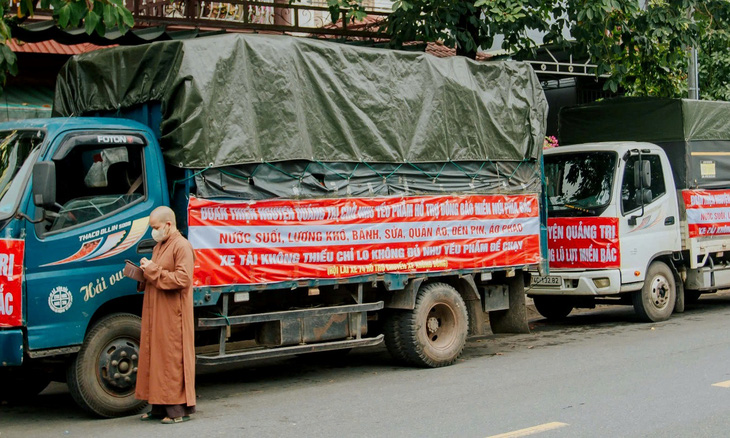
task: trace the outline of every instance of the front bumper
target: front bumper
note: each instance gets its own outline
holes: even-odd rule
[[[19,329],[12,329],[10,330],[0,330],[0,367],[14,366],[18,366],[22,365],[23,359],[23,332]]]
[[[533,284],[538,276],[538,272],[531,272],[532,276],[532,280],[530,286],[526,291],[528,296],[543,295],[588,296],[602,296],[619,294],[621,291],[621,277],[620,270],[614,270],[582,271],[573,271],[551,270],[549,277],[559,277],[559,282],[555,285],[549,285]],[[607,286],[599,287],[604,282],[609,281]]]

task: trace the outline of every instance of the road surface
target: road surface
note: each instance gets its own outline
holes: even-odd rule
[[[538,317],[531,321],[532,335],[491,335],[470,341],[462,358],[454,366],[437,369],[411,369],[394,365],[383,346],[353,352],[338,363],[296,359],[270,361],[224,370],[198,369],[198,412],[190,422],[173,426],[140,421],[135,417],[101,420],[88,417],[75,406],[64,384],[54,383],[32,402],[19,405],[0,404],[0,437],[98,437],[103,436],[206,437],[468,437],[472,438],[528,436],[543,437],[728,437],[730,426],[730,292],[704,298],[682,315],[675,315],[667,322],[649,324],[637,322],[630,307],[606,307],[569,317],[564,323],[550,323]]]

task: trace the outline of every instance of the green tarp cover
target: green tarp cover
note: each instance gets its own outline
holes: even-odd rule
[[[559,141],[561,145],[603,141],[633,141],[664,142],[718,140],[730,140],[730,102],[704,101],[681,99],[643,98],[616,98],[589,104],[565,107],[559,113]]]
[[[299,159],[326,162],[367,162],[518,161],[537,158],[541,152],[548,106],[538,80],[529,65],[516,62],[479,63],[460,57],[441,59],[427,54],[367,48],[309,39],[280,36],[238,34],[102,50],[73,57],[59,73],[54,104],[55,116],[88,115],[101,111],[131,108],[156,100],[162,104],[161,143],[170,164],[187,168],[206,168],[266,161],[273,162]]]
[[[616,98],[584,105],[563,108],[559,114],[559,144],[564,145],[608,141],[642,141],[656,144],[664,149],[670,162],[676,186],[680,189],[713,188],[730,188],[730,158],[727,154],[730,149],[730,102],[705,101],[681,99],[643,98]]]

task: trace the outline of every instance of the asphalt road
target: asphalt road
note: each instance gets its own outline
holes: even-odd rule
[[[0,406],[0,437],[99,437],[103,436],[206,437],[491,437],[496,436],[575,437],[724,437],[730,434],[730,293],[708,297],[666,322],[654,324],[637,323],[630,307],[614,307],[588,311],[555,325],[539,318],[532,321],[532,335],[492,335],[470,341],[464,355],[456,365],[439,369],[409,369],[393,365],[384,347],[352,352],[341,364],[298,359],[278,360],[226,370],[198,370],[198,413],[191,422],[175,425],[141,422],[136,417],[102,420],[86,417],[74,404],[64,385],[55,383],[30,404]]]

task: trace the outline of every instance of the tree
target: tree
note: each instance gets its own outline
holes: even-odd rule
[[[497,35],[505,36],[501,46],[516,58],[521,60],[533,55],[538,44],[528,37],[528,31],[541,32],[543,43],[570,51],[576,58],[589,57],[597,66],[597,75],[610,74],[604,87],[615,92],[621,87],[627,94],[676,97],[686,93],[687,63],[688,49],[705,41],[713,41],[714,50],[729,46],[730,2],[726,0],[397,0],[385,28],[391,38],[391,45],[398,49],[407,41],[443,41],[447,46],[456,47],[458,54],[475,57],[477,49],[492,47]],[[328,0],[331,8],[343,7],[351,11],[362,11],[361,0]],[[572,41],[567,41],[563,35],[564,28],[569,30]],[[356,19],[354,12],[348,17]]]
[[[724,24],[730,22],[730,8],[727,1],[721,1],[699,6],[698,20],[700,28],[705,30],[700,40],[698,54],[699,61],[700,87],[701,98],[730,101],[730,29]]]
[[[117,28],[124,35],[134,24],[131,12],[124,7],[124,0],[39,0],[21,0],[17,1],[0,0],[0,10],[2,17],[0,24],[0,82],[4,85],[8,74],[15,75],[18,70],[16,57],[7,44],[12,37],[12,27],[33,16],[35,9],[39,4],[42,9],[52,8],[54,21],[58,27],[63,28],[83,26],[87,34],[97,33],[103,36],[108,29]]]

